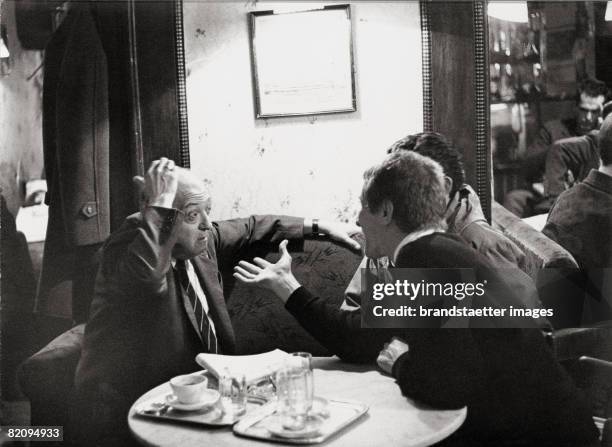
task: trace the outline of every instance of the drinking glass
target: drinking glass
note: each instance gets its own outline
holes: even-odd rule
[[[277,403],[277,412],[281,417],[283,427],[288,430],[301,430],[305,427],[309,411],[312,407],[313,397],[313,381],[311,365],[311,357],[309,353],[294,353],[285,363],[281,369],[276,373],[276,382],[278,402]]]
[[[312,407],[314,396],[314,382],[312,364],[312,355],[307,352],[291,352],[292,359],[297,365],[305,371],[306,387],[306,399],[309,406],[308,410],[309,412]]]
[[[219,381],[219,389],[221,396],[221,404],[225,413],[232,414],[236,416],[241,415],[246,412],[247,400],[247,390],[246,381],[244,375],[237,377],[232,377],[226,372]]]

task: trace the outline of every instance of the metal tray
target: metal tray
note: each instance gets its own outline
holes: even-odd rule
[[[322,443],[354,422],[365,414],[369,409],[367,405],[361,403],[350,401],[328,400],[327,410],[329,411],[329,417],[324,419],[318,431],[318,433],[309,437],[297,438],[289,438],[272,434],[266,427],[272,422],[272,418],[277,417],[274,413],[276,405],[274,401],[263,406],[259,409],[241,419],[233,428],[234,433],[240,436],[258,439],[270,442],[278,442],[292,444],[315,444]]]
[[[232,425],[242,418],[246,417],[263,406],[268,401],[258,396],[248,395],[246,412],[239,415],[224,413],[222,409],[220,401],[210,407],[206,407],[200,410],[190,411],[185,411],[177,410],[166,404],[165,398],[168,393],[163,393],[147,400],[138,406],[135,410],[135,414],[140,417],[198,425],[219,427]],[[208,388],[214,389],[218,389],[218,379],[205,370],[194,374],[201,374],[209,378]]]

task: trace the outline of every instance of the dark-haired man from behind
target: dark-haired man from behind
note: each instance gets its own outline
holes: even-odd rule
[[[443,170],[448,193],[445,217],[447,232],[458,235],[462,240],[488,260],[492,267],[503,270],[505,278],[525,306],[539,309],[541,305],[536,287],[532,279],[521,269],[525,267],[525,255],[517,245],[500,232],[491,227],[486,220],[477,194],[465,181],[465,173],[460,152],[443,134],[431,132],[425,132],[407,136],[397,141],[388,149],[388,153],[412,151],[429,158],[440,164]],[[380,261],[365,258],[356,272],[346,291],[346,298],[343,308],[350,310],[360,304],[362,291],[362,269],[369,267],[373,274],[377,274],[375,270]],[[548,330],[552,327],[545,317],[536,320],[542,329]]]
[[[525,264],[525,255],[517,245],[500,232],[491,227],[486,220],[478,196],[471,186],[465,183],[465,173],[461,154],[457,148],[440,133],[426,132],[408,136],[396,142],[388,149],[388,153],[407,151],[413,151],[434,160],[442,166],[449,191],[449,199],[445,219],[448,226],[447,231],[458,235],[468,244],[486,258],[497,268],[523,268]]]

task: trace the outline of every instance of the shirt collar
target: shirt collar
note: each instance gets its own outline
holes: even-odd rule
[[[423,237],[431,234],[435,232],[442,231],[439,227],[434,227],[415,231],[408,234],[403,238],[397,246],[394,252],[393,259],[393,264],[395,265],[398,255],[401,249],[408,244],[417,240]]]

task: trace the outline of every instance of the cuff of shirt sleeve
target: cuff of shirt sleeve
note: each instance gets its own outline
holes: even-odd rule
[[[410,357],[409,352],[406,352],[400,356],[395,362],[393,365],[392,370],[392,376],[399,380],[399,375],[403,365],[408,362],[410,361]]]
[[[311,302],[314,298],[308,291],[305,287],[301,286],[293,292],[290,296],[285,304],[285,308],[291,313],[294,314],[298,313]]]
[[[174,208],[168,208],[156,206],[148,206],[147,209],[149,218],[152,219],[152,223],[153,223],[164,233],[170,233],[175,224],[177,218],[180,211]]]

